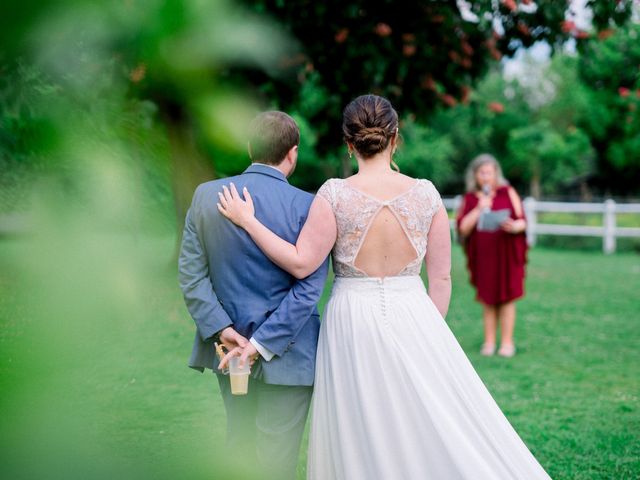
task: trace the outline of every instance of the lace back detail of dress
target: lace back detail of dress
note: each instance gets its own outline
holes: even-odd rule
[[[427,180],[418,180],[414,186],[404,193],[390,200],[382,201],[352,187],[343,179],[330,179],[322,185],[318,193],[331,204],[337,223],[337,240],[332,252],[334,272],[336,276],[347,277],[364,277],[369,276],[366,272],[367,268],[360,269],[355,265],[364,244],[377,239],[369,237],[369,231],[379,214],[383,213],[391,220],[390,212],[397,222],[389,221],[390,227],[386,233],[395,232],[400,233],[399,224],[404,234],[404,238],[398,238],[398,245],[408,240],[413,248],[411,254],[401,244],[397,254],[406,259],[414,258],[398,272],[389,275],[418,275],[427,249],[427,237],[433,217],[442,204],[441,197],[431,182]],[[396,253],[392,248],[387,255],[392,256]]]

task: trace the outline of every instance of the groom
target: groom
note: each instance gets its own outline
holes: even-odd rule
[[[271,262],[244,231],[225,219],[217,210],[218,192],[231,181],[241,190],[246,186],[252,193],[257,217],[263,224],[285,240],[294,244],[305,222],[313,196],[290,185],[286,180],[296,167],[300,134],[295,121],[286,113],[272,111],[259,114],[250,125],[249,155],[253,163],[240,176],[204,183],[197,188],[186,217],[179,262],[179,281],[187,307],[197,327],[190,366],[201,371],[208,367],[216,373],[227,416],[227,452],[246,465],[255,465],[260,471],[260,478],[277,479],[295,479],[297,458],[311,398],[319,324],[319,315],[316,307],[327,275],[327,262],[306,279],[297,280]],[[229,377],[220,373],[213,342],[222,343],[230,350],[242,351],[245,358],[259,358],[253,365],[247,396],[231,395]]]

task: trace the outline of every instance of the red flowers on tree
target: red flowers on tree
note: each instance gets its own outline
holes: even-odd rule
[[[502,4],[511,11],[514,12],[516,9],[517,11],[517,3],[514,1],[516,0],[502,0]]]
[[[629,88],[623,87],[619,87],[618,90],[618,92],[620,96],[625,98],[629,96],[630,95],[630,91]]]
[[[448,94],[442,94],[440,95],[439,96],[440,100],[446,105],[450,107],[452,107],[456,106],[458,102],[457,101],[452,95]]]
[[[427,75],[422,79],[421,83],[421,87],[424,89],[432,91],[436,91],[437,87],[436,83],[431,75]]]
[[[524,22],[520,21],[519,21],[517,25],[518,30],[524,35],[526,36],[530,36],[530,31],[528,27]]]
[[[406,57],[410,57],[416,54],[417,49],[415,44],[404,44],[403,47],[403,55]]]
[[[505,109],[503,104],[500,102],[490,102],[487,106],[490,111],[496,113],[503,113]]]
[[[376,26],[374,30],[374,31],[378,36],[383,37],[387,37],[392,34],[392,30],[391,28],[388,24],[380,22]]]
[[[349,29],[347,28],[341,28],[336,34],[334,38],[336,43],[340,43],[339,44],[343,43],[347,40],[349,33]]]
[[[611,36],[615,33],[615,30],[611,28],[610,28],[603,30],[598,33],[598,39],[601,40],[605,40]]]

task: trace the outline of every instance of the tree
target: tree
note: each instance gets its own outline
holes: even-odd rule
[[[607,188],[613,193],[637,192],[637,179],[640,175],[640,25],[632,24],[625,28],[618,30],[599,42],[594,42],[586,48],[579,61],[579,76],[589,95],[589,113],[581,118],[580,125],[589,135],[597,154],[597,161],[600,185]]]
[[[468,101],[470,91],[476,79],[482,77],[492,63],[505,55],[511,55],[521,46],[529,46],[538,41],[546,41],[553,47],[561,46],[568,38],[575,38],[581,50],[592,35],[576,28],[575,23],[568,21],[570,1],[530,0],[418,1],[398,3],[390,0],[375,2],[360,0],[346,3],[334,0],[324,2],[302,1],[261,0],[244,2],[259,13],[268,12],[280,21],[301,43],[301,50],[296,54],[283,57],[280,64],[286,73],[276,82],[257,73],[252,78],[267,98],[276,98],[283,108],[297,110],[306,100],[301,94],[304,85],[311,77],[325,93],[322,106],[308,119],[319,133],[320,154],[331,151],[340,143],[339,124],[343,107],[357,95],[370,92],[387,96],[403,115],[413,112],[422,121],[439,105],[451,107]],[[603,31],[624,23],[631,13],[632,1],[591,0],[586,3],[593,9],[595,31]],[[344,155],[343,173],[348,172],[349,166]],[[241,71],[242,78],[246,78],[246,71]]]
[[[551,62],[539,63],[527,58],[522,61],[523,69],[517,78],[508,79],[497,69],[485,77],[471,96],[468,104],[448,109],[441,108],[434,113],[430,122],[439,138],[448,139],[453,148],[445,162],[458,174],[449,177],[447,183],[438,185],[450,192],[459,192],[464,188],[462,173],[471,159],[482,152],[492,153],[499,161],[508,180],[520,191],[530,193],[538,197],[542,194],[557,194],[570,185],[583,184],[593,171],[594,152],[587,134],[576,126],[590,111],[587,92],[577,74],[578,57],[557,54]]]
[[[565,135],[561,135],[547,120],[541,120],[528,126],[511,130],[507,146],[510,154],[507,158],[506,168],[519,168],[523,177],[530,181],[530,194],[535,198],[540,198],[545,186],[546,193],[553,193],[554,188],[583,173],[589,171],[589,163],[594,155],[587,136],[582,132],[574,127]],[[516,165],[509,165],[510,160]]]

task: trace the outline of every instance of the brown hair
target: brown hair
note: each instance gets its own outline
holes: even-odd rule
[[[252,161],[273,165],[279,165],[292,147],[299,145],[300,137],[299,129],[293,118],[283,112],[277,111],[267,111],[260,114],[252,120],[249,129],[249,154]]]
[[[369,158],[386,149],[391,139],[396,135],[398,127],[398,116],[391,104],[386,98],[370,94],[358,97],[348,104],[343,113],[343,132],[345,141],[351,144],[363,158]]]

